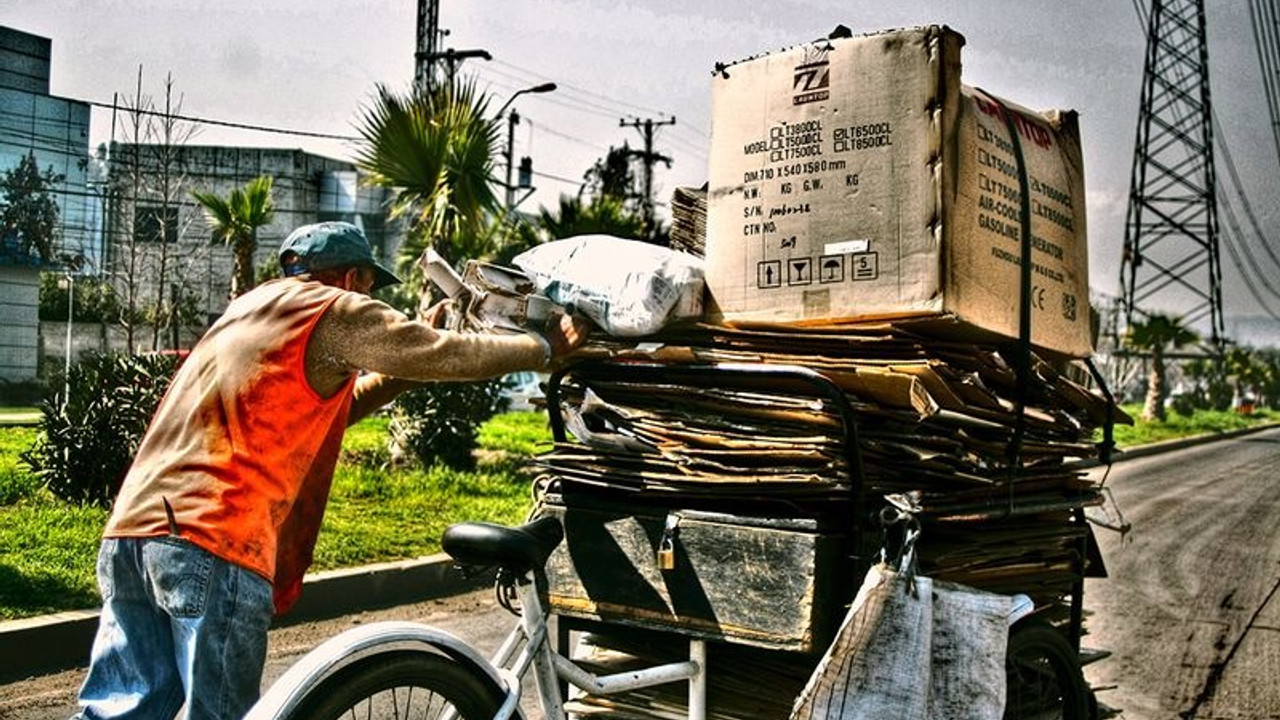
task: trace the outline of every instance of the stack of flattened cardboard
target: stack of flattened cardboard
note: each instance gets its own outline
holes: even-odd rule
[[[917,492],[926,528],[920,547],[926,573],[995,591],[1028,593],[1043,603],[1063,594],[1080,573],[1079,540],[1087,530],[1072,519],[1072,511],[1101,503],[1100,491],[1070,461],[1095,456],[1094,431],[1108,421],[1130,422],[1122,412],[1034,355],[1021,402],[1016,371],[1004,348],[929,339],[893,323],[830,329],[734,329],[705,325],[665,334],[638,348],[606,340],[592,341],[582,356],[598,360],[568,374],[558,395],[568,428],[578,441],[561,443],[536,461],[553,475],[574,482],[686,503],[786,500],[804,512],[817,514],[857,495],[857,506],[874,510],[888,493]],[[752,373],[751,369],[795,367],[825,376],[853,409],[849,428],[837,402],[800,375]],[[849,518],[851,532],[860,520]]]
[[[735,329],[705,325],[666,334],[638,349],[606,340],[594,341],[581,355],[602,361],[570,375],[562,393],[571,432],[583,442],[562,444],[538,461],[562,475],[619,489],[685,496],[755,495],[824,498],[846,496],[853,489],[847,440],[855,431],[862,475],[857,489],[871,496],[918,490],[929,514],[951,516],[985,512],[994,501],[1006,502],[1010,486],[1018,507],[1067,508],[1095,502],[1098,494],[1065,461],[1094,454],[1092,432],[1107,419],[1107,402],[1037,358],[1021,403],[1017,395],[1017,372],[998,347],[934,340],[909,332],[899,323],[824,329]],[[852,407],[855,427],[847,428],[836,401],[803,377],[776,372],[786,366],[819,373]],[[705,371],[681,367],[714,364],[739,371],[708,377]],[[664,366],[660,373],[637,372],[646,362]],[[752,374],[749,367],[773,368],[775,372]],[[1023,430],[1014,448],[1020,413]]]

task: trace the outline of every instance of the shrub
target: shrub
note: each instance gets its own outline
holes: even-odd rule
[[[53,380],[42,403],[41,438],[20,457],[57,497],[70,502],[108,506],[117,493],[151,417],[169,384],[179,361],[176,356],[156,354],[136,355],[92,353],[72,367],[68,384]]]
[[[64,277],[61,273],[45,272],[40,275],[38,316],[40,320],[64,322],[69,318],[68,304],[69,296],[74,298],[73,319],[78,322],[109,323],[119,321],[121,313],[121,306],[114,286],[106,279],[87,277],[75,277],[73,290],[66,287]]]
[[[438,460],[451,468],[463,470],[475,467],[473,452],[476,448],[479,427],[492,416],[505,410],[508,401],[502,394],[504,384],[500,378],[486,381],[466,383],[432,383],[405,393],[397,400],[389,427],[392,455],[409,455],[416,458],[426,468]]]

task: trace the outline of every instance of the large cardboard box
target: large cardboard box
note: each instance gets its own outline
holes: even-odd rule
[[[707,274],[712,318],[729,323],[768,322],[812,325],[878,318],[923,317],[938,330],[974,340],[1019,337],[1021,244],[1019,160],[1005,117],[1011,117],[1028,175],[1032,242],[1031,339],[1041,349],[1078,357],[1092,353],[1083,172],[1077,117],[1073,111],[1036,113],[960,84],[962,36],[946,27],[932,26],[813,43],[729,65],[713,81],[713,124],[708,199]]]

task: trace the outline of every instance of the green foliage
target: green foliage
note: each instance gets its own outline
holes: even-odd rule
[[[480,446],[516,456],[527,457],[550,450],[552,442],[550,427],[545,412],[516,412],[497,415],[480,427],[478,438]]]
[[[645,239],[644,220],[640,215],[630,210],[621,199],[610,195],[598,195],[585,202],[582,197],[562,194],[555,210],[543,207],[537,217],[531,221],[522,222],[510,231],[495,252],[495,262],[508,265],[516,255],[541,243],[586,234],[602,234],[631,239]]]
[[[52,262],[57,237],[59,221],[59,209],[52,192],[55,187],[64,181],[65,176],[54,172],[51,165],[43,174],[39,169],[35,154],[31,152],[21,158],[16,166],[0,174],[0,241],[0,255],[13,255],[17,258],[36,258],[44,262]]]
[[[0,435],[0,506],[10,505],[37,494],[41,488],[40,479],[30,472],[28,468],[19,461],[19,455],[36,441],[38,434],[34,428],[14,427],[5,429]]]
[[[1273,410],[1262,410],[1248,416],[1232,411],[1197,410],[1190,414],[1179,413],[1176,409],[1162,421],[1136,419],[1133,426],[1117,425],[1114,429],[1114,437],[1119,448],[1131,447],[1196,435],[1220,433],[1237,430],[1280,419],[1280,412]],[[1141,406],[1135,404],[1122,406],[1126,412],[1136,417]],[[1101,438],[1100,430],[1095,434],[1097,439]]]
[[[444,382],[428,384],[401,395],[394,407],[390,424],[392,446],[418,460],[424,468],[438,461],[453,469],[469,469],[475,466],[473,451],[478,447],[477,430],[484,422],[505,409],[507,401],[502,395],[503,384],[501,378],[485,381],[461,383]]]
[[[596,196],[585,204],[581,198],[561,195],[557,214],[553,215],[544,209],[539,218],[539,225],[552,240],[586,234],[604,234],[633,239],[644,238],[644,227],[643,218],[627,209],[620,199],[608,195]]]
[[[416,89],[402,96],[380,85],[374,103],[363,109],[356,127],[363,141],[356,151],[357,162],[372,184],[395,189],[397,193],[392,209],[393,215],[410,217],[410,232],[400,250],[399,267],[403,275],[414,275],[413,264],[429,245],[452,263],[489,255],[493,235],[486,231],[486,219],[503,209],[494,189],[493,162],[499,143],[499,122],[486,116],[489,98],[478,90],[474,81],[444,83],[431,91]]]
[[[1195,359],[1183,363],[1182,368],[1184,374],[1192,383],[1191,391],[1174,398],[1173,409],[1183,415],[1189,415],[1196,410],[1216,410],[1220,411],[1229,409],[1234,391],[1224,369],[1223,363],[1208,359]]]
[[[275,205],[271,195],[273,177],[263,175],[247,182],[244,188],[234,188],[226,199],[209,192],[192,191],[191,195],[203,206],[208,226],[212,232],[233,250],[233,272],[230,297],[235,298],[254,287],[255,274],[253,258],[257,248],[257,229],[272,222],[275,212]]]
[[[43,415],[40,425],[42,435],[36,444],[21,456],[49,490],[65,501],[107,507],[116,495],[148,424],[172,378],[179,359],[171,355],[134,355],[94,353],[72,366],[69,383],[54,381],[41,407]]]
[[[605,157],[598,159],[585,174],[584,190],[598,198],[608,198],[622,203],[638,195],[638,181],[632,166],[632,158],[642,153],[631,149],[625,141],[621,147],[610,147]]]
[[[377,469],[387,469],[390,457],[388,444],[390,416],[379,414],[364,418],[356,424],[348,428],[343,440],[341,461],[346,464]]]
[[[202,305],[202,298],[187,288],[177,290],[177,295],[171,297],[169,303],[148,303],[142,310],[140,319],[147,324],[164,328],[202,325],[204,320]]]
[[[1133,323],[1128,329],[1127,338],[1129,345],[1154,352],[1162,352],[1170,348],[1176,348],[1195,343],[1199,338],[1195,332],[1185,327],[1180,319],[1159,313],[1151,313],[1144,320]]]
[[[617,217],[636,223],[636,227],[624,226],[615,231],[606,229],[578,231],[567,234],[552,233],[554,237],[561,238],[585,232],[601,232],[666,246],[669,242],[670,228],[655,219],[651,228],[646,220],[646,207],[652,198],[646,196],[646,190],[633,168],[636,160],[644,154],[631,149],[625,142],[621,147],[611,147],[605,157],[598,160],[584,175],[584,185],[579,193],[591,196],[591,205],[617,206]],[[566,218],[562,199],[561,219]]]
[[[75,322],[102,323],[116,322],[120,317],[121,309],[116,290],[111,283],[101,278],[78,276],[74,278],[72,288],[68,288],[65,275],[59,273],[45,272],[40,274],[39,299],[39,320],[63,322],[68,319],[68,297],[72,295],[74,302],[73,318]]]
[[[364,463],[368,451],[385,453],[388,417],[370,416],[348,430],[343,443],[343,452],[316,551],[313,571],[418,557],[438,552],[440,535],[448,525],[468,519],[510,523],[524,519],[531,504],[527,478],[513,471],[507,453],[545,431],[536,427],[534,412],[497,415],[482,427],[481,458],[477,472],[456,471],[439,464],[428,469],[393,469]],[[67,610],[95,607],[99,603],[94,584],[94,561],[106,511],[97,507],[66,504],[39,488],[14,504],[0,507],[0,620]],[[19,467],[16,454],[36,439],[35,429],[0,426],[0,467]]]
[[[1153,312],[1141,321],[1132,323],[1127,330],[1126,341],[1128,345],[1149,351],[1151,358],[1151,369],[1149,373],[1147,395],[1141,417],[1145,419],[1165,420],[1166,376],[1165,353],[1168,349],[1181,347],[1196,342],[1199,338],[1193,331],[1184,326],[1181,319]]]
[[[255,286],[274,279],[282,277],[282,271],[278,262],[271,262],[255,268]]]

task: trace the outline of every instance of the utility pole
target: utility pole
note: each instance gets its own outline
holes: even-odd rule
[[[512,184],[515,127],[520,122],[520,116],[513,108],[508,114],[508,136],[506,146],[504,150],[505,162],[505,199],[504,206],[508,212],[514,207],[515,203],[514,197],[515,189]]]
[[[507,142],[503,152],[505,163],[505,191],[504,206],[509,213],[516,206],[515,191],[516,187],[512,185],[512,178],[514,159],[514,145],[515,127],[520,121],[520,115],[512,108],[506,116],[508,128]],[[527,93],[540,94],[556,91],[557,85],[553,82],[547,82],[538,85],[524,88],[515,92],[505,101],[496,114],[496,118],[502,118],[504,113],[518,97]],[[531,159],[525,157],[522,161],[522,178],[524,160],[529,160],[531,171]]]
[[[444,65],[443,79],[452,84],[458,68],[464,60],[475,58],[489,60],[493,58],[487,51],[479,49],[466,50],[440,49],[440,40],[450,32],[439,28],[439,0],[419,0],[418,8],[417,39],[415,55],[415,88],[424,91],[434,90],[440,78],[436,65],[440,60]]]
[[[1147,28],[1147,44],[1121,270],[1122,300],[1126,323],[1132,327],[1137,315],[1153,310],[1153,298],[1160,292],[1165,305],[1179,304],[1182,311],[1177,313],[1186,325],[1207,320],[1212,344],[1220,350],[1225,339],[1224,332],[1213,133],[1205,23],[1204,0],[1152,0]]]
[[[434,65],[433,58],[438,54],[440,34],[438,25],[439,7],[439,0],[418,0],[417,33],[415,59],[415,87],[424,90],[428,89],[433,85]]]
[[[672,117],[666,120],[656,121],[649,119],[620,120],[620,127],[633,127],[640,132],[644,141],[644,151],[631,151],[632,156],[642,160],[644,168],[642,181],[643,189],[641,201],[642,215],[646,237],[652,238],[656,226],[654,216],[653,185],[653,164],[662,161],[669,169],[672,161],[670,157],[654,152],[654,142],[655,128],[666,125],[675,125],[676,118]]]

